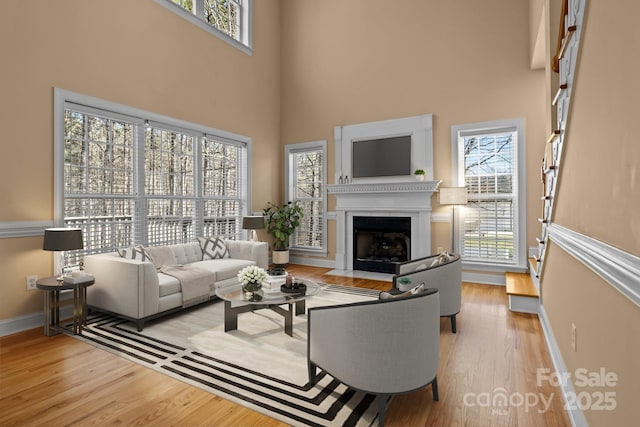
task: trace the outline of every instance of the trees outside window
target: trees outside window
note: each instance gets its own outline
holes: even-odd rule
[[[325,196],[326,156],[326,141],[286,145],[286,160],[287,170],[286,175],[287,201],[297,201],[303,210],[304,215],[299,226],[292,237],[291,248],[292,250],[326,253],[326,200]]]
[[[248,173],[248,141],[230,139],[228,134],[221,131],[219,137],[214,129],[187,129],[182,121],[177,127],[169,117],[164,121],[144,119],[143,112],[103,102],[99,108],[69,101],[61,101],[61,139],[56,138],[56,148],[62,155],[55,157],[63,163],[56,168],[62,174],[55,179],[61,184],[56,193],[57,204],[56,221],[59,225],[78,227],[83,230],[85,248],[72,254],[76,263],[86,254],[105,252],[138,244],[153,246],[189,242],[200,236],[220,236],[233,239],[241,237],[241,217],[247,213]],[[124,113],[117,109],[129,110]]]
[[[251,32],[251,16],[252,0],[155,0],[160,4],[196,25],[249,53],[252,47]]]
[[[458,185],[467,187],[468,203],[463,209],[463,221],[457,221],[458,228],[455,232],[458,249],[466,262],[510,266],[520,266],[526,261],[524,222],[524,184],[520,164],[524,163],[519,157],[523,154],[522,121],[506,121],[453,127],[452,137],[457,160],[456,164],[455,179]]]

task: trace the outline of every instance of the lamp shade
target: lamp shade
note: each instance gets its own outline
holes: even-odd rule
[[[440,188],[439,193],[439,200],[441,205],[463,205],[467,204],[467,191],[466,187],[450,187],[448,188]]]
[[[83,238],[81,229],[65,228],[49,228],[45,230],[43,245],[43,250],[52,251],[65,251],[79,249],[83,249]]]
[[[265,218],[262,216],[244,216],[242,223],[242,228],[246,230],[265,229]]]

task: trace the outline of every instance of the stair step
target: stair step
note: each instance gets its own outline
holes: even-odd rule
[[[506,288],[509,301],[509,310],[515,312],[529,313],[538,314],[539,310],[539,294],[530,275],[525,273],[506,273],[505,277],[506,281]]]
[[[506,273],[506,290],[508,295],[513,295],[520,296],[537,298],[539,295],[531,278],[529,274],[525,273]]]

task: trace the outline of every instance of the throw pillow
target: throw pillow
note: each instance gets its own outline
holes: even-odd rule
[[[230,258],[230,255],[225,243],[222,239],[218,237],[214,238],[209,238],[197,237],[203,254],[203,260]]]
[[[424,282],[407,291],[400,293],[381,292],[379,295],[380,300],[400,297],[414,295],[418,293],[423,291],[425,287],[425,283]]]
[[[153,259],[147,250],[141,245],[138,245],[133,247],[127,248],[118,248],[117,251],[119,255],[123,258],[134,260],[143,261],[153,261]]]
[[[434,260],[431,265],[432,267],[438,265],[444,264],[452,260],[454,257],[447,252],[445,251],[436,258]]]

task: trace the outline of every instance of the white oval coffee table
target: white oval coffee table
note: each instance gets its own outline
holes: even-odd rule
[[[260,297],[253,299],[248,299],[242,290],[241,285],[239,284],[215,290],[216,296],[225,302],[224,313],[225,332],[237,329],[238,319],[238,314],[252,311],[267,308],[283,316],[285,321],[284,330],[287,335],[292,336],[293,332],[293,316],[306,313],[306,299],[315,294],[320,290],[320,286],[316,283],[312,281],[304,279],[296,279],[297,282],[306,284],[306,293],[286,293],[279,290],[269,291],[262,289],[256,294]]]

